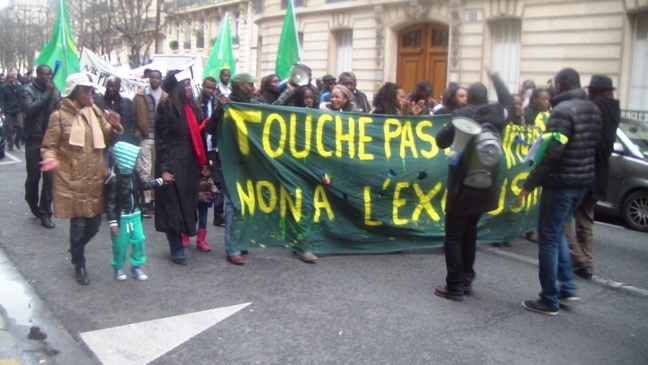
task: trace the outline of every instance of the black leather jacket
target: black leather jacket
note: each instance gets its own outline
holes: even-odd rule
[[[144,199],[143,192],[163,185],[162,178],[151,180],[143,180],[135,169],[131,175],[121,175],[118,170],[118,166],[114,166],[113,169],[106,178],[105,187],[105,210],[107,218],[110,223],[116,222],[119,224],[121,213],[131,214],[141,210],[141,203]]]
[[[16,114],[21,113],[22,109],[20,101],[21,86],[16,83],[13,84],[5,83],[0,87],[0,112],[7,114]]]
[[[35,80],[22,88],[21,101],[24,113],[24,132],[27,140],[42,141],[52,112],[55,105],[61,100],[61,95],[57,88],[50,94],[45,91],[45,86],[42,86]]]
[[[595,176],[595,150],[600,141],[602,124],[600,109],[593,102],[586,100],[586,95],[583,89],[573,89],[558,95],[550,101],[554,108],[551,113],[546,128],[546,133],[558,132],[567,137],[569,142],[563,144],[554,140],[550,142],[546,149],[541,161],[534,167],[524,185],[525,190],[530,191],[539,186],[546,188],[567,188],[588,187],[593,183]]]

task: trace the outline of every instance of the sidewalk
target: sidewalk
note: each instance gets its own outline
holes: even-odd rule
[[[90,364],[99,362],[93,356],[84,351],[78,343],[70,336],[68,332],[52,319],[53,315],[45,306],[33,289],[24,279],[9,260],[4,251],[0,249],[0,287],[2,294],[0,298],[0,365],[63,364]]]

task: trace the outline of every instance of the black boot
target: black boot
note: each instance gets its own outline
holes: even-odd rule
[[[75,265],[76,276],[76,280],[78,284],[83,285],[89,285],[89,280],[86,271],[85,265],[77,265],[76,267]]]

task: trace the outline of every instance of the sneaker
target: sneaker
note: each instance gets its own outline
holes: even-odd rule
[[[148,276],[138,267],[132,267],[131,270],[132,274],[134,275],[137,280],[144,281],[148,280]]]
[[[539,298],[535,300],[528,300],[522,302],[522,306],[527,310],[541,314],[554,316],[558,314],[558,309],[554,309],[550,307]]]
[[[123,270],[124,269],[115,269],[114,271],[114,275],[115,279],[122,281],[122,280],[126,280],[127,278]]]
[[[558,297],[559,302],[564,304],[568,304],[572,302],[579,301],[581,298],[575,295],[564,294],[560,294]]]

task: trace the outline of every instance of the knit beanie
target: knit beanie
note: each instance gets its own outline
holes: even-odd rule
[[[117,142],[114,146],[114,154],[117,165],[121,174],[125,175],[129,175],[133,172],[140,148],[134,145],[124,142]]]

